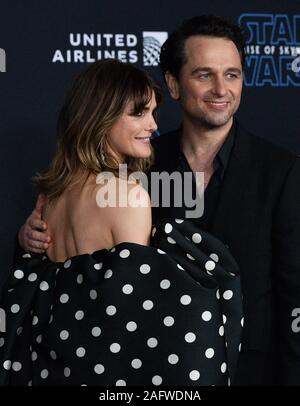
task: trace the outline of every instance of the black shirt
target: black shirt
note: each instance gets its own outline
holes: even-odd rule
[[[197,222],[202,229],[209,231],[210,229],[221,191],[222,186],[222,182],[226,172],[235,140],[236,124],[234,121],[229,133],[217,154],[213,162],[214,172],[205,190],[204,197],[204,210],[202,216],[197,218]],[[170,173],[177,171],[183,174],[187,172],[192,172],[187,160],[181,149],[181,140],[182,132],[181,129],[161,136],[161,140],[155,140],[153,143],[156,158],[155,165],[151,168],[151,172],[159,172],[166,171]],[[153,210],[153,223],[162,218],[186,218],[186,210],[192,210],[186,206],[182,190],[182,203],[181,207],[176,207],[172,201],[169,207],[154,207]],[[193,175],[193,198],[196,198],[196,185],[195,178]]]

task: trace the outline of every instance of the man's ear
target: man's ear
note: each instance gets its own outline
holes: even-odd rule
[[[165,79],[170,93],[171,97],[176,100],[179,100],[180,98],[179,84],[176,78],[168,71],[167,71],[165,75]]]

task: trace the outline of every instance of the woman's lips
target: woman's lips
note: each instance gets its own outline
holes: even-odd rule
[[[135,139],[145,144],[149,144],[150,142],[150,136],[146,137],[135,137]]]

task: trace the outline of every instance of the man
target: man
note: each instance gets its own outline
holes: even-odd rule
[[[298,246],[300,241],[300,160],[296,155],[248,133],[233,117],[239,106],[242,92],[242,74],[244,59],[242,35],[239,28],[220,18],[213,16],[198,16],[185,21],[179,29],[170,36],[161,51],[161,66],[172,98],[180,101],[182,109],[182,127],[178,130],[159,137],[153,143],[156,154],[156,161],[152,171],[204,172],[205,192],[204,216],[196,220],[202,227],[225,242],[240,266],[244,299],[244,334],[236,378],[233,383],[237,385],[300,384],[300,336],[292,327],[294,311],[300,307],[300,255]],[[19,233],[22,247],[40,252],[47,247],[45,236],[35,229],[45,226],[40,220],[40,208],[38,206]],[[154,212],[154,220],[164,217],[184,217],[186,207],[157,208]]]

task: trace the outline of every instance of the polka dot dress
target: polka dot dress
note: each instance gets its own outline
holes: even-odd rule
[[[53,263],[45,256],[24,254],[17,264],[7,284],[0,307],[6,310],[6,333],[0,337],[0,385],[111,385],[120,386],[145,385],[149,386],[170,385],[228,385],[234,376],[240,346],[243,321],[239,271],[236,262],[222,242],[202,231],[191,221],[176,220],[162,222],[153,228],[151,247],[130,243],[122,243],[109,250],[100,250],[90,255],[82,255],[71,258],[63,263]]]

